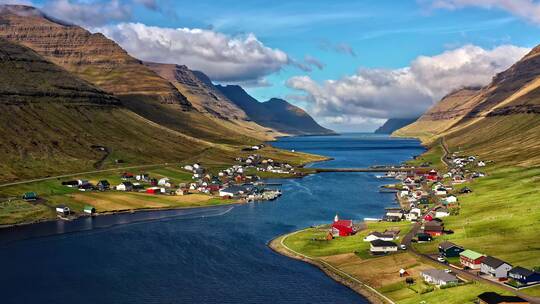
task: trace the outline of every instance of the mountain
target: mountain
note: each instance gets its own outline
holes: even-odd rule
[[[109,164],[114,162],[115,157],[131,163],[161,163],[165,159],[172,162],[187,158],[194,154],[215,147],[211,143],[190,137],[158,125],[124,108],[118,98],[75,76],[44,58],[29,48],[5,40],[0,37],[0,109],[2,116],[0,123],[0,136],[2,144],[0,148],[0,180],[11,180],[56,174],[62,172],[78,172],[91,169],[105,155],[95,146],[103,146],[108,148],[112,155],[104,161]]]
[[[418,136],[427,144],[433,143],[439,138],[444,137],[450,147],[459,147],[471,153],[477,153],[487,158],[527,166],[540,165],[540,46],[538,46],[507,70],[496,75],[490,84],[478,90],[461,90],[449,95],[431,109],[413,124],[394,132],[398,136]]]
[[[124,106],[141,116],[158,124],[187,135],[218,143],[238,145],[273,139],[275,135],[258,126],[254,125],[247,131],[234,124],[218,119],[211,118],[195,109],[183,94],[168,80],[160,76],[138,59],[132,57],[116,43],[99,33],[92,33],[78,26],[52,19],[33,7],[18,5],[0,6],[0,38],[19,43],[32,49],[46,59],[62,67],[73,74],[116,96]]]
[[[418,118],[389,118],[384,124],[374,131],[375,134],[390,134],[397,130],[402,128],[410,124],[415,122]]]
[[[410,137],[417,137],[424,141],[428,141],[438,134],[447,129],[466,115],[474,107],[467,102],[480,92],[482,88],[463,88],[450,93],[445,96],[425,113],[415,122],[400,129],[394,132],[394,135]]]
[[[257,123],[263,126],[274,129],[280,132],[295,135],[321,135],[334,134],[334,132],[321,126],[308,114],[303,110],[281,99],[273,98],[265,102],[260,102],[251,96],[242,88],[236,85],[231,85],[223,86],[219,85],[215,87],[222,92],[227,98],[233,102],[247,114],[247,116]]]

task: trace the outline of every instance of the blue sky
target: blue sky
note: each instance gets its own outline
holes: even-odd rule
[[[282,52],[287,56],[286,63],[275,54],[242,68],[242,76],[218,74],[231,67],[215,65],[222,71],[214,70],[201,62],[198,58],[176,57],[172,59],[207,69],[208,73],[227,82],[244,84],[250,93],[260,100],[266,100],[272,97],[281,97],[305,108],[325,125],[340,130],[370,130],[390,116],[412,116],[420,114],[427,107],[456,86],[484,84],[490,75],[503,69],[540,42],[540,17],[528,12],[526,5],[536,8],[540,7],[537,1],[515,0],[524,3],[523,10],[517,10],[508,5],[509,0],[483,0],[481,4],[473,0],[355,0],[327,1],[311,0],[268,1],[258,0],[246,1],[116,0],[117,4],[130,10],[124,15],[112,17],[101,24],[90,24],[86,27],[102,31],[139,57],[164,60],[166,55],[154,56],[147,50],[141,50],[144,44],[130,45],[131,39],[122,33],[126,28],[110,28],[120,23],[139,23],[160,28],[180,28],[208,30],[232,39],[252,34],[266,48]],[[435,57],[442,53],[460,49],[467,45],[480,48],[467,50],[475,53],[472,57],[494,63],[495,68],[481,71],[477,77],[458,82],[449,82],[447,89],[430,85],[426,88],[414,88],[415,94],[405,90],[402,95],[409,96],[411,104],[418,98],[418,104],[410,108],[405,101],[395,104],[404,111],[386,111],[381,107],[392,106],[391,100],[374,100],[361,89],[366,84],[378,93],[382,86],[375,84],[382,77],[389,82],[398,82],[397,89],[409,90],[410,86],[401,85],[412,77],[418,82],[418,75],[401,75],[421,56]],[[103,6],[103,10],[110,10],[103,1],[50,0],[32,2],[64,18],[72,18],[76,23],[85,21],[69,5],[85,8]],[[490,51],[503,45],[513,46],[519,49]],[[263,61],[269,65],[258,71],[256,65]],[[428,66],[441,66],[438,58]],[[443,60],[456,60],[457,53]],[[319,68],[312,62],[321,62],[325,67]],[[470,74],[473,63],[469,62],[467,68]],[[388,93],[388,99],[396,99],[394,95]],[[324,85],[329,79],[337,82]],[[478,53],[481,48],[489,53]],[[363,96],[356,101],[354,95]]]

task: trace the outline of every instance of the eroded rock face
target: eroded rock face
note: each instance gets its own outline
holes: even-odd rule
[[[462,117],[472,109],[471,107],[467,105],[467,101],[469,100],[482,90],[479,88],[465,88],[458,90],[451,93],[442,98],[440,101],[420,117],[420,120],[433,121],[439,120],[452,119]]]
[[[79,26],[67,24],[46,16],[38,10],[30,6],[0,6],[0,37],[27,46],[52,62],[107,91],[119,95],[153,95],[160,102],[170,104],[176,103],[185,108],[190,108],[191,104],[175,87],[142,64],[142,62],[132,57],[116,43],[99,33],[93,34]]]
[[[69,104],[104,105],[119,105],[118,99],[111,95],[84,81],[74,77],[63,69],[46,60],[32,50],[21,45],[0,38],[0,80],[0,100],[2,104],[21,104],[49,102]]]
[[[237,106],[214,87],[211,81],[204,73],[190,70],[189,68],[183,65],[167,64],[145,62],[144,64],[162,77],[169,81],[185,96],[186,96],[196,109],[203,113],[209,114],[223,120],[247,120],[248,118],[245,112]]]

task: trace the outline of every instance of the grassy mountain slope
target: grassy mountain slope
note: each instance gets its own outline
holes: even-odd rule
[[[414,136],[419,137],[427,144],[434,143],[437,138],[444,137],[450,147],[457,148],[469,154],[479,154],[490,159],[509,164],[514,164],[526,166],[535,166],[540,165],[540,102],[540,47],[537,47],[507,70],[495,76],[489,85],[476,92],[461,90],[444,98],[416,122],[395,132],[396,136]]]
[[[66,24],[48,17],[35,8],[24,6],[8,6],[0,6],[0,37],[22,44],[32,49],[47,59],[85,80],[118,97],[124,106],[138,114],[160,125],[188,135],[217,143],[240,144],[248,144],[255,141],[250,133],[227,125],[220,119],[213,119],[197,111],[175,86],[129,54],[113,41],[98,33],[93,34],[78,26]],[[257,140],[264,140],[272,137],[264,134]]]
[[[436,104],[432,107],[417,120],[414,122],[392,133],[397,136],[412,137],[418,137],[424,142],[428,142],[433,139],[436,135],[441,133],[449,128],[467,114],[470,109],[468,102],[471,99],[478,93],[480,89],[470,88],[464,88],[451,93],[444,97]]]
[[[247,135],[257,138],[268,140],[285,134],[277,132],[271,129],[263,127],[250,120],[246,113],[214,87],[211,81],[204,73],[200,72],[192,71],[185,66],[170,64],[151,63],[147,62],[146,65],[162,77],[168,80],[187,98],[198,111],[204,114],[211,119],[219,122],[226,128],[234,130],[243,129]]]
[[[2,116],[0,123],[0,136],[2,144],[0,148],[0,156],[3,160],[0,165],[0,180],[9,180],[48,175],[66,171],[77,172],[88,169],[92,169],[94,164],[103,157],[103,152],[91,147],[95,145],[105,146],[110,149],[113,155],[106,161],[110,163],[116,158],[121,158],[130,163],[148,163],[161,162],[165,159],[172,161],[179,161],[199,151],[211,148],[211,144],[162,127],[120,106],[117,99],[83,80],[77,78],[61,68],[49,62],[28,48],[0,39],[0,109]]]
[[[324,134],[333,134],[334,132],[321,126],[308,114],[303,110],[291,104],[284,100],[275,98],[265,102],[259,102],[242,89],[240,86],[232,85],[224,86],[218,85],[217,87],[226,97],[232,101],[239,107],[252,119],[259,124],[266,127],[272,128],[281,132],[290,134],[299,135]]]

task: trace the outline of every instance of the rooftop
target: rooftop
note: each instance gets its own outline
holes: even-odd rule
[[[460,253],[460,256],[463,256],[470,259],[475,260],[484,256],[483,254],[482,254],[468,249]]]

